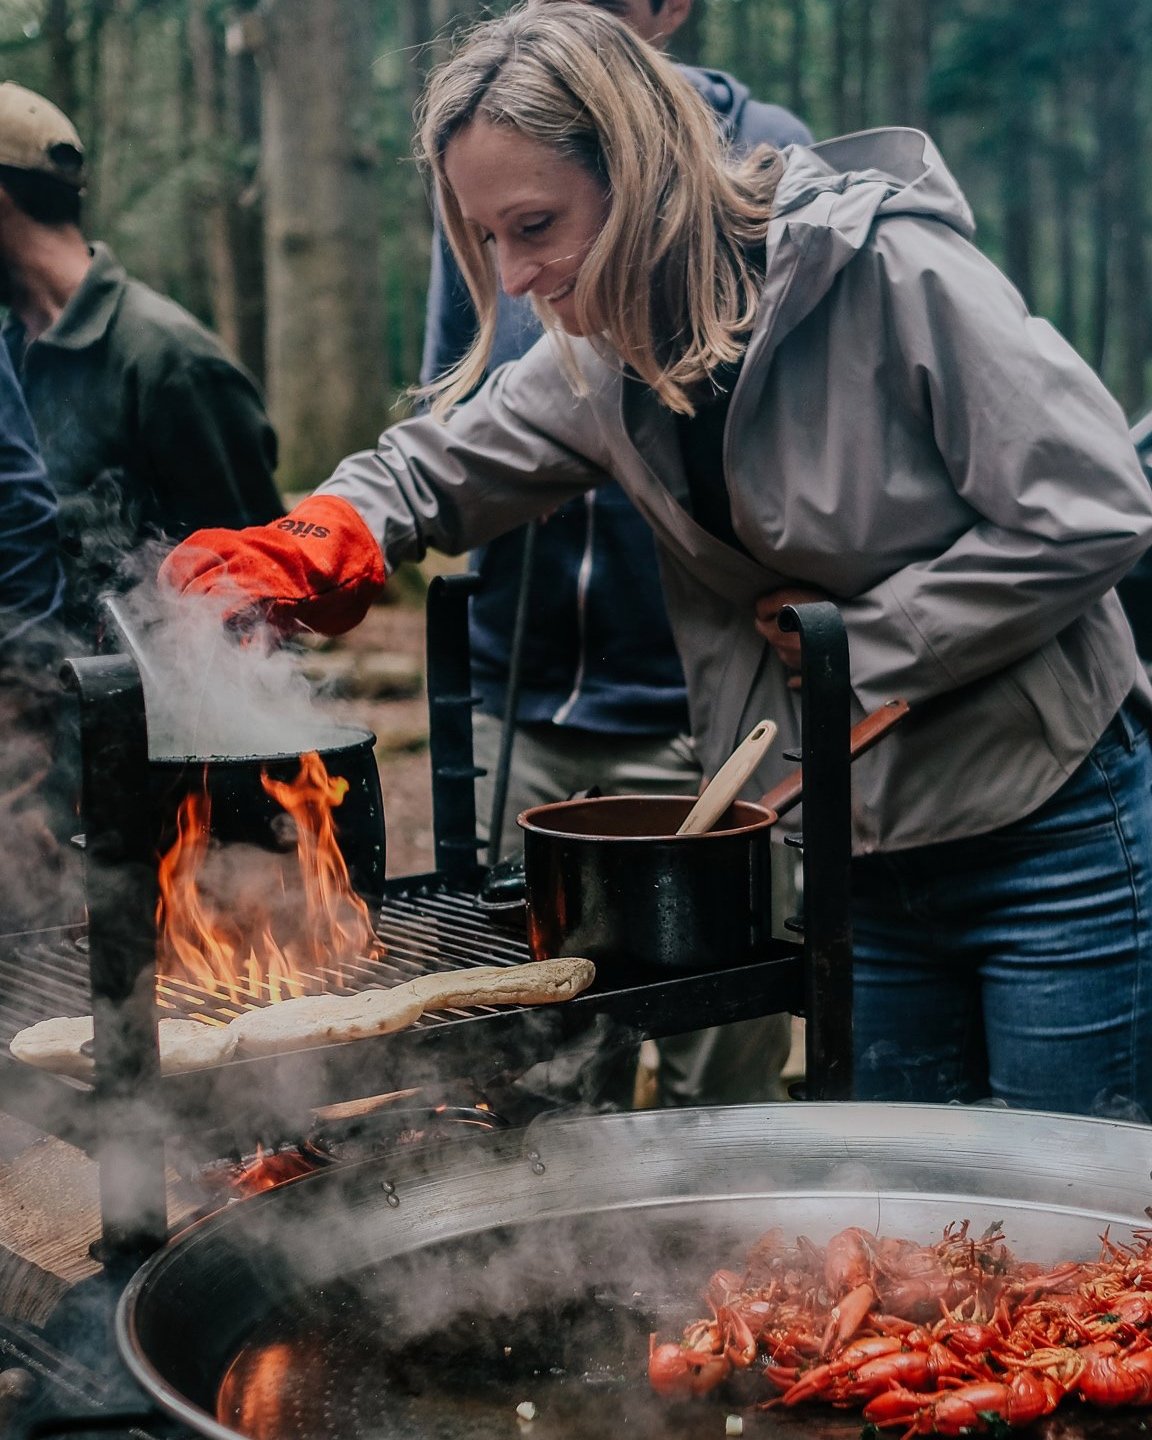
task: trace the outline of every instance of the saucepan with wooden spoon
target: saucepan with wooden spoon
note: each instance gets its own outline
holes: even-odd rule
[[[577,799],[534,807],[517,817],[523,831],[529,941],[536,959],[579,953],[594,959],[603,977],[669,970],[692,974],[761,959],[772,937],[770,832],[780,816],[800,803],[804,789],[799,769],[755,803],[733,798],[745,787],[775,736],[775,725],[766,719],[754,727],[700,796],[616,796]],[[891,701],[859,722],[849,734],[852,760],[881,740],[908,712],[904,701]]]

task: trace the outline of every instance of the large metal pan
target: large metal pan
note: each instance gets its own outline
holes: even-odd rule
[[[1018,1255],[1043,1260],[1094,1255],[1105,1226],[1120,1240],[1144,1223],[1152,1185],[1152,1128],[1123,1123],[984,1108],[798,1104],[581,1117],[486,1136],[432,1156],[411,1155],[322,1172],[242,1203],[185,1233],[137,1274],[123,1297],[117,1320],[118,1345],[136,1378],[164,1409],[212,1440],[408,1440],[408,1436],[576,1440],[614,1430],[638,1436],[714,1437],[723,1431],[722,1411],[707,1404],[671,1410],[647,1391],[645,1365],[648,1329],[674,1329],[698,1313],[700,1286],[715,1267],[738,1262],[748,1242],[772,1224],[821,1242],[847,1224],[929,1240],[952,1220],[999,1221]],[[754,1418],[756,1436],[857,1436],[860,1419],[771,1412]],[[1076,1407],[1058,1416],[1061,1437],[1127,1435],[1132,1417],[1097,1417]],[[515,1408],[526,1400],[538,1407],[534,1431],[518,1433]]]

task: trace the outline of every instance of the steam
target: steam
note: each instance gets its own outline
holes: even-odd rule
[[[846,1106],[839,1140],[830,1105],[804,1121],[800,1107],[768,1106],[540,1122],[526,1132],[489,1136],[432,1156],[413,1153],[304,1179],[293,1190],[235,1207],[198,1246],[186,1246],[162,1282],[184,1328],[201,1329],[236,1304],[257,1322],[244,1338],[223,1386],[218,1418],[247,1434],[372,1434],[382,1406],[403,1433],[510,1434],[516,1402],[530,1400],[538,1407],[540,1435],[589,1436],[625,1425],[638,1434],[668,1433],[667,1410],[645,1384],[648,1333],[676,1336],[686,1322],[708,1314],[701,1291],[716,1266],[741,1269],[748,1244],[772,1226],[820,1245],[848,1224],[932,1243],[947,1223],[968,1218],[976,1234],[1000,1222],[1016,1255],[1043,1263],[1098,1253],[1100,1232],[1111,1221],[1116,1239],[1138,1215],[1139,1178],[1148,1168],[1132,1159],[1121,1182],[1101,1156],[1132,1155],[1122,1136],[1103,1137],[1081,1170],[1111,1177],[1083,1195],[1084,1209],[1068,1209],[1065,1191],[1081,1122],[938,1108],[892,1116],[877,1106],[875,1143],[853,1141],[854,1115]],[[162,1339],[149,1347],[170,1380],[179,1367]],[[1011,1163],[1028,1133],[1035,1167]]]
[[[75,800],[78,784],[78,760],[74,753],[75,715],[60,692],[57,671],[62,644],[58,630],[50,626],[35,636],[26,635],[0,653],[0,792],[0,932],[10,933],[81,920],[83,910],[80,851],[69,842],[79,828]],[[23,978],[0,972],[0,995]]]
[[[144,687],[151,758],[291,755],[324,746],[323,736],[335,728],[318,713],[311,688],[292,651],[281,646],[269,630],[246,631],[242,639],[225,625],[224,614],[228,596],[181,597],[148,577],[127,594],[104,601],[123,649],[132,655],[139,666]]]

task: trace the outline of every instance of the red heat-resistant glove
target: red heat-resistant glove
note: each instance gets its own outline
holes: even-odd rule
[[[283,630],[301,626],[329,635],[341,634],[359,624],[384,586],[386,575],[381,549],[359,512],[341,497],[317,494],[303,501],[281,520],[238,530],[215,528],[196,531],[171,552],[160,568],[160,580],[184,595],[218,593],[224,600],[224,616],[232,619],[253,610]]]

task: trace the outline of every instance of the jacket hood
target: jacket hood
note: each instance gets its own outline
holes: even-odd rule
[[[819,303],[841,270],[863,249],[877,220],[903,215],[945,224],[969,240],[975,228],[971,209],[933,142],[922,132],[904,127],[862,132],[809,146],[793,146],[784,152],[786,163],[767,236],[768,267],[760,314],[750,349],[775,345]]]
[[[720,121],[725,142],[740,154],[765,143],[779,149],[792,144],[811,145],[812,133],[793,113],[781,106],[752,99],[748,87],[726,72],[681,65],[677,67]]]
[[[777,192],[775,215],[791,215],[822,200],[820,220],[853,236],[862,223],[869,227],[873,217],[907,214],[944,221],[970,240],[975,227],[971,209],[933,142],[925,133],[909,128],[886,128],[857,133],[789,151],[787,169]]]
[[[679,66],[683,75],[722,121],[726,135],[731,139],[738,125],[741,113],[747,103],[750,93],[748,87],[727,73],[690,66]]]

